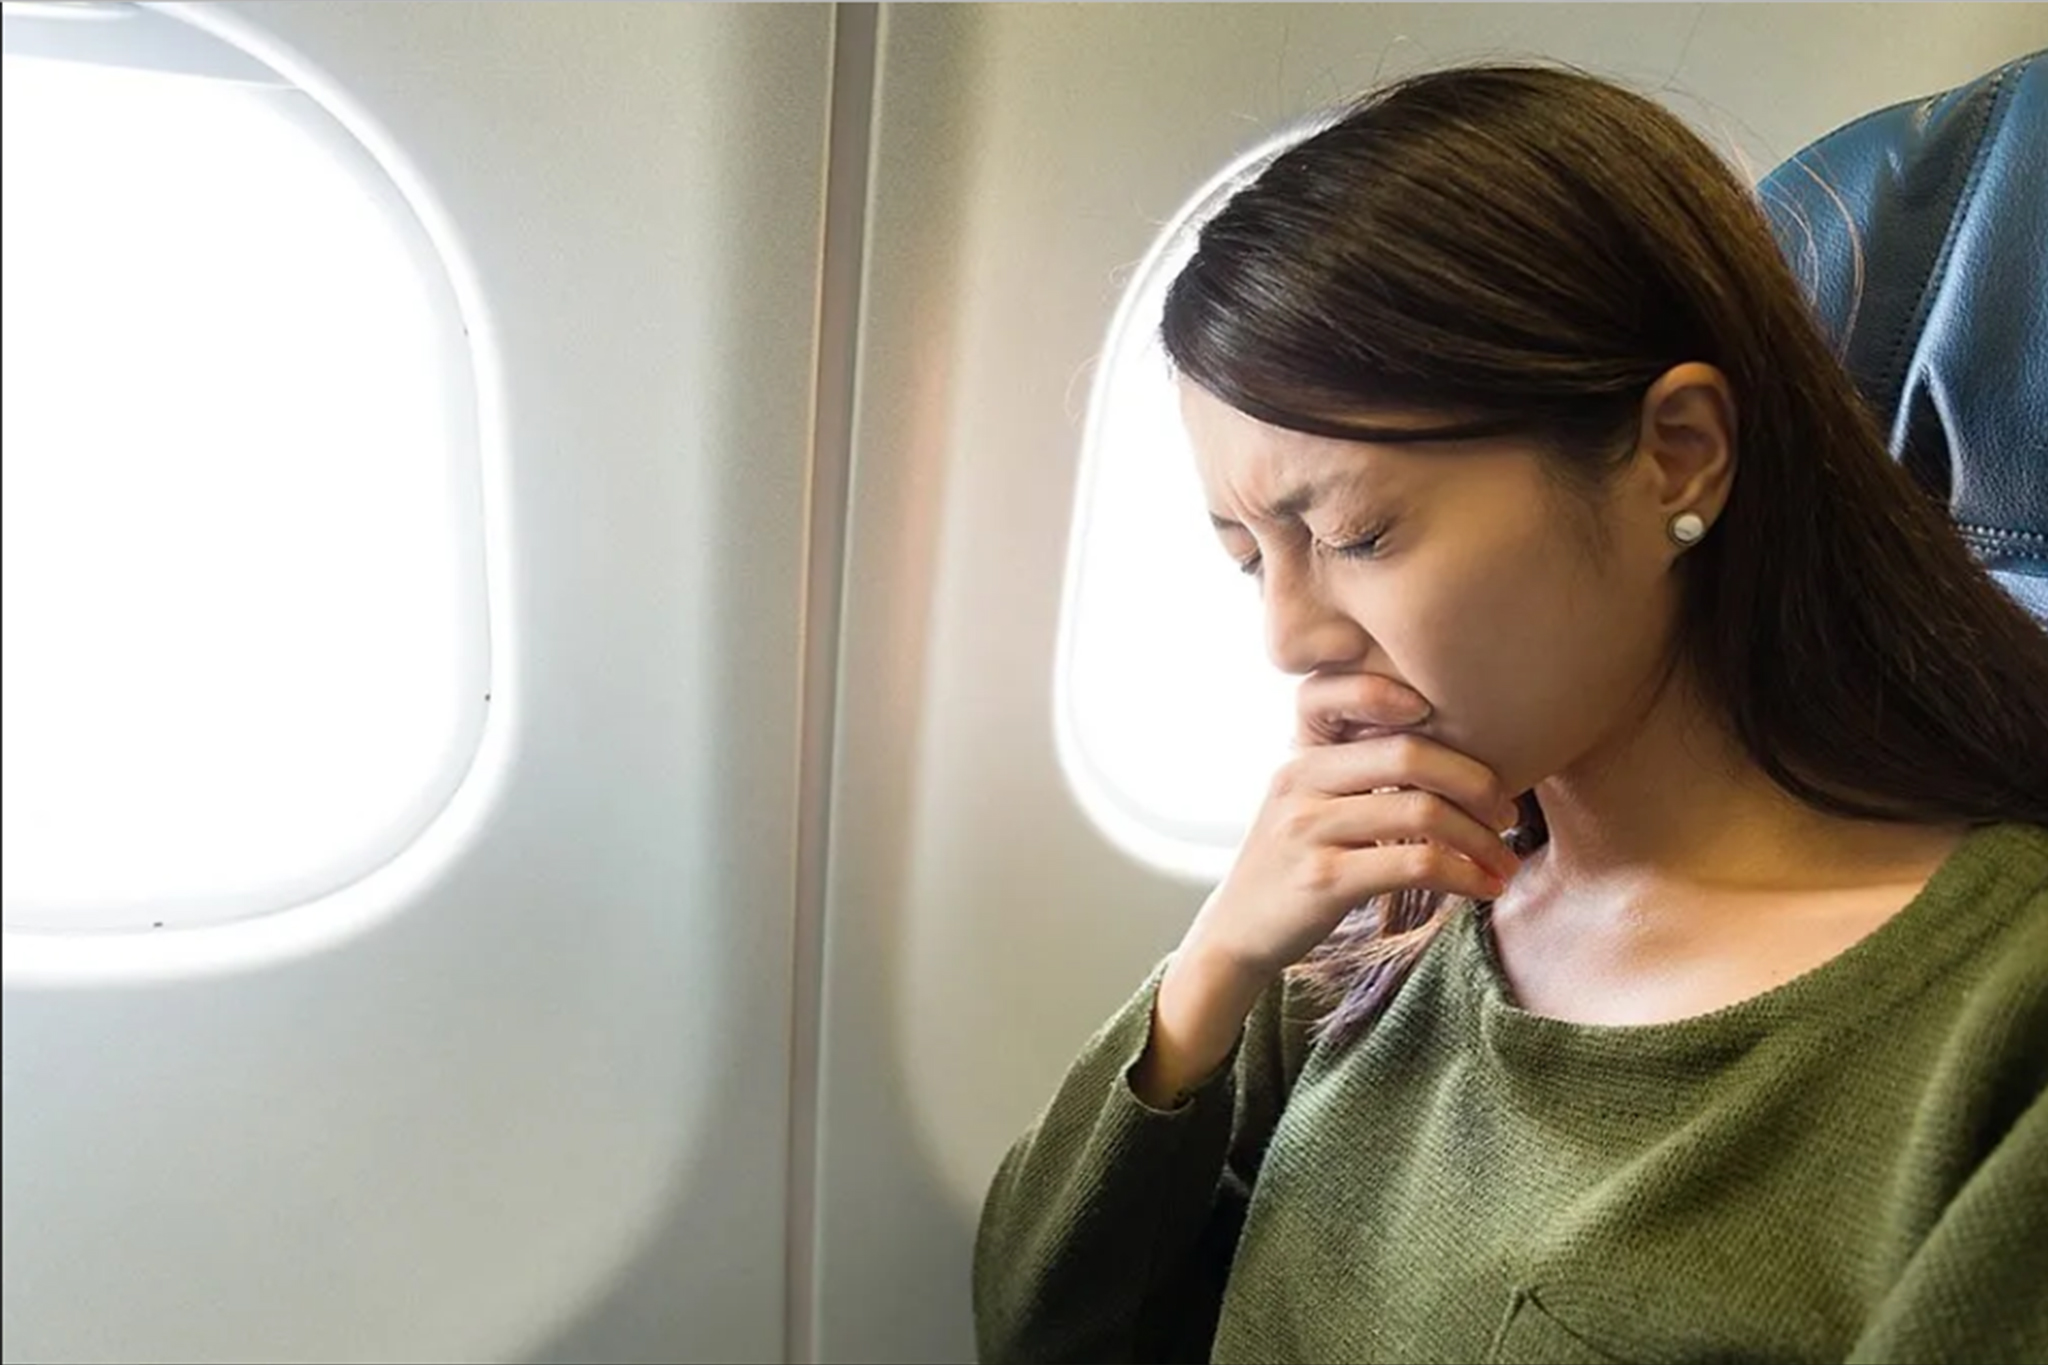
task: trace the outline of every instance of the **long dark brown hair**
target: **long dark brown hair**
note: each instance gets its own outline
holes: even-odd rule
[[[1720,368],[1733,388],[1740,455],[1728,502],[1709,537],[1685,557],[1673,660],[1723,716],[1754,762],[1788,793],[1822,811],[1894,822],[2048,824],[2048,635],[1980,569],[1936,502],[1889,457],[1880,430],[1821,332],[1750,188],[1675,116],[1653,101],[1572,70],[1512,64],[1422,74],[1371,95],[1278,156],[1206,223],[1164,306],[1162,341],[1180,375],[1270,425],[1342,439],[1391,440],[1367,419],[1377,407],[1442,414],[1424,440],[1493,433],[1533,440],[1566,485],[1590,491],[1631,450],[1646,389],[1675,364],[1699,360]],[[1382,1008],[1445,917],[1450,897],[1406,890],[1362,907],[1295,972],[1328,992],[1324,1032],[1351,1037]],[[1534,797],[1522,797],[1527,848],[1547,838]]]

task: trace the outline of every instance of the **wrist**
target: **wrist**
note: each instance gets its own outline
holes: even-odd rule
[[[1264,985],[1223,956],[1186,943],[1175,954],[1161,980],[1155,1001],[1149,1042],[1130,1079],[1139,1098],[1156,1109],[1175,1109],[1217,1074],[1227,1062]]]
[[[1202,1014],[1232,1019],[1232,1033],[1279,973],[1265,966],[1251,963],[1205,936],[1199,923],[1192,927],[1174,953],[1165,975],[1173,980],[1175,993],[1184,997]],[[1162,979],[1162,995],[1166,990],[1166,981]]]

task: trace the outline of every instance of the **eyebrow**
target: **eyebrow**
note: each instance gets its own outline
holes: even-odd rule
[[[1299,518],[1319,502],[1332,484],[1339,481],[1339,476],[1330,475],[1297,487],[1272,502],[1268,510],[1271,519],[1280,520]],[[1243,529],[1241,523],[1211,511],[1210,516],[1212,526],[1219,531]]]

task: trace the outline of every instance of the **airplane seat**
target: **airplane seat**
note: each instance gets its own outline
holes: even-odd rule
[[[1860,389],[1889,430],[1891,451],[1921,483],[1946,501],[1962,535],[1998,581],[2041,621],[2048,624],[2048,51],[2014,60],[1955,90],[1879,110],[1837,129],[1789,159],[1761,182],[1760,193],[1783,252],[1813,290],[1817,311]]]

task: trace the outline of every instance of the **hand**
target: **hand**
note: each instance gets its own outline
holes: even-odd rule
[[[1516,808],[1498,778],[1486,766],[1412,729],[1428,720],[1428,702],[1410,689],[1382,676],[1352,674],[1311,677],[1300,690],[1298,753],[1276,776],[1231,871],[1198,915],[1182,948],[1249,982],[1265,983],[1322,943],[1354,907],[1384,893],[1418,887],[1483,899],[1496,896],[1520,864],[1498,835],[1516,822]]]
[[[1481,898],[1495,897],[1520,864],[1497,835],[1517,822],[1517,809],[1497,777],[1480,763],[1412,730],[1431,715],[1427,700],[1401,684],[1371,674],[1310,677],[1299,693],[1298,755],[1279,771],[1228,876],[1204,904],[1161,980],[1147,1047],[1129,1077],[1136,1095],[1155,1108],[1169,1108],[1222,1065],[1258,997],[1278,975],[1329,937],[1351,910],[1382,893],[1420,887]]]

